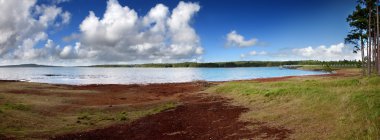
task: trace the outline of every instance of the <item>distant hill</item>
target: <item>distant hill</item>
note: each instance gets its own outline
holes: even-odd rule
[[[88,66],[89,67],[203,67],[207,68],[226,67],[269,67],[274,66],[295,65],[321,65],[342,66],[350,66],[359,67],[360,63],[360,61],[355,61],[357,60],[351,61],[347,60],[339,61],[327,61],[307,60],[302,60],[298,61],[244,61],[222,62],[216,62],[198,63],[194,62],[172,63],[158,63],[136,64],[119,64],[121,65],[115,64],[96,65]]]
[[[8,65],[0,66],[1,67],[59,67],[57,66],[44,65],[32,64],[21,64],[17,65]]]

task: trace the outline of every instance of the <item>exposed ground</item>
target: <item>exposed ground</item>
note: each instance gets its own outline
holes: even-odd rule
[[[53,138],[56,139],[86,139],[90,140],[97,139],[174,139],[231,139],[254,138],[261,138],[282,139],[286,138],[290,135],[291,131],[281,127],[270,127],[264,122],[244,122],[239,120],[240,114],[247,111],[249,109],[241,107],[229,105],[229,101],[223,97],[207,96],[198,94],[196,95],[183,95],[180,100],[183,104],[173,109],[169,110],[142,118],[129,124],[125,124],[115,125],[110,127],[72,134],[63,135]],[[249,127],[256,127],[253,129],[247,128]]]
[[[212,83],[201,82],[174,84],[128,85],[99,85],[77,86],[57,85],[4,81],[0,81],[0,139],[158,139],[301,139],[378,139],[380,122],[380,78],[363,78],[358,75],[359,71],[355,69],[346,69],[330,75],[273,78],[239,81]]]
[[[97,85],[79,86],[55,85],[32,83],[8,81],[0,81],[0,138],[4,137],[20,139],[43,139],[64,133],[68,133],[107,127],[112,125],[129,123],[139,118],[173,108],[180,104],[178,94],[186,94],[202,90],[205,86],[201,83],[167,84],[137,85]]]
[[[213,85],[212,83],[199,82],[174,84],[128,85],[95,85],[77,86],[55,85],[7,81],[2,81],[0,85],[0,115],[3,119],[0,125],[0,138],[17,139],[43,139],[47,138],[54,139],[103,139],[107,138],[114,139],[205,139],[260,138],[283,139],[289,137],[292,131],[280,126],[272,126],[264,122],[246,122],[239,119],[240,115],[248,110],[248,108],[232,105],[229,99],[200,92]]]
[[[233,99],[231,103],[249,108],[249,112],[243,113],[240,119],[244,121],[255,122],[253,121],[269,122],[275,126],[284,126],[288,129],[293,131],[289,138],[296,139],[380,139],[380,77],[375,76],[370,78],[359,76],[359,69],[344,69],[333,75],[315,76],[291,77],[262,79],[250,81],[246,81],[226,82],[210,88],[204,92],[211,93]]]

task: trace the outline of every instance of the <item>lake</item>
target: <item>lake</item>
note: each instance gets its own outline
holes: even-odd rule
[[[168,83],[189,82],[198,80],[213,81],[220,81],[239,80],[260,78],[264,78],[286,76],[315,75],[320,74],[326,74],[328,73],[317,71],[310,71],[290,69],[284,69],[277,67],[262,67],[240,68],[107,68],[73,67],[40,67],[32,68],[28,67],[22,68],[14,68],[4,67],[0,69],[0,80],[19,80],[44,83],[65,84],[75,85],[90,84],[137,84],[160,83]]]

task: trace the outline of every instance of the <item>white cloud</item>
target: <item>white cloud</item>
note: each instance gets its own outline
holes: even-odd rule
[[[58,15],[60,15],[62,13],[62,9],[57,7],[54,5],[50,6],[44,5],[41,6],[37,5],[36,8],[36,13],[34,14],[40,14],[39,18],[38,19],[39,23],[45,27],[46,28],[54,22]]]
[[[246,56],[246,54],[241,54],[240,56],[241,58],[245,58]]]
[[[200,60],[203,49],[200,44],[200,40],[194,28],[190,24],[195,14],[200,10],[200,6],[196,3],[186,2],[179,2],[178,6],[171,11],[164,4],[158,4],[149,11],[147,15],[140,15],[134,10],[126,6],[121,6],[117,0],[108,0],[106,10],[102,17],[97,17],[92,10],[79,26],[81,32],[62,38],[70,43],[72,40],[79,41],[73,45],[67,45],[63,47],[55,44],[49,38],[48,31],[52,29],[69,23],[71,18],[71,14],[56,5],[67,0],[58,0],[49,5],[36,5],[36,0],[4,1],[0,1],[0,41],[0,57],[2,62],[30,62],[50,63],[46,61],[54,61],[59,62],[63,61],[88,62],[126,62],[141,61],[150,62],[187,61]],[[46,42],[45,47],[40,47],[36,45]]]
[[[70,46],[65,46],[62,50],[59,55],[60,55],[61,58],[68,58],[70,55],[72,51],[72,47]]]
[[[67,36],[65,36],[61,39],[66,42],[70,42],[75,40],[79,40],[80,39],[80,35],[76,33],[73,33]]]
[[[246,41],[245,37],[239,34],[234,30],[232,31],[231,32],[227,34],[226,43],[227,46],[245,47],[248,47],[256,45],[258,43],[258,39],[254,38],[247,40]]]
[[[29,60],[33,59],[46,60],[46,58],[50,58],[55,55],[58,50],[59,52],[59,47],[52,47],[52,40],[49,40],[47,30],[54,25],[68,24],[70,17],[70,13],[64,12],[61,8],[54,5],[36,5],[36,0],[27,0],[11,1],[1,0],[0,3],[0,57],[4,62],[5,59],[18,60]],[[36,44],[45,42],[46,40],[46,45],[43,47],[37,47]],[[57,20],[59,16],[63,16],[62,22]]]
[[[139,17],[136,11],[126,6],[122,6],[115,0],[109,0],[107,4],[106,12],[104,13],[103,18],[97,17],[91,10],[89,15],[84,19],[80,25],[82,49],[92,50],[95,55],[91,55],[98,61],[111,61],[124,62],[140,60],[141,61],[173,61],[190,60],[199,57],[199,55],[203,53],[203,49],[200,45],[199,38],[195,31],[190,25],[191,20],[196,13],[200,10],[200,6],[196,3],[186,2],[181,2],[170,13],[169,8],[162,4],[158,4],[149,11],[147,15]]]
[[[252,55],[252,56],[257,54],[257,52],[256,51],[252,51],[247,54],[251,55]]]
[[[68,2],[71,0],[53,0],[51,1],[55,4],[58,4]]]
[[[303,59],[322,60],[327,60],[325,61],[332,60],[344,60],[342,59],[350,60],[359,59],[360,55],[359,54],[355,54],[352,52],[352,48],[349,47],[344,45],[344,43],[340,43],[335,45],[330,45],[330,47],[328,47],[324,45],[322,45],[318,47],[313,47],[311,46],[303,48],[295,48],[290,51],[292,52],[287,52],[292,55],[293,58]]]
[[[60,15],[62,19],[62,23],[64,24],[68,24],[69,23],[71,18],[71,14],[68,12],[66,11],[64,12]]]
[[[250,52],[243,54],[240,55],[241,58],[245,58],[251,56],[265,55],[268,53],[265,51],[259,51],[261,52],[254,51],[250,51]]]
[[[262,51],[258,53],[261,55],[265,55],[269,54],[265,51]]]

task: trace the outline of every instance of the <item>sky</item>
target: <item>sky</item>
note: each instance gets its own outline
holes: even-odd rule
[[[344,44],[344,38],[350,29],[345,19],[354,9],[356,0],[220,0],[216,1],[208,0],[181,1],[171,0],[98,0],[94,1],[82,0],[0,0],[0,65],[31,63],[59,65],[123,64],[148,63],[200,62],[243,61],[275,61],[298,60],[353,60],[359,58],[358,54],[352,54],[352,46]]]

